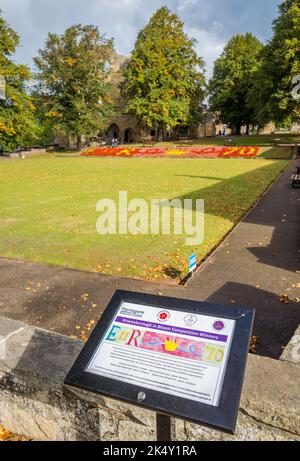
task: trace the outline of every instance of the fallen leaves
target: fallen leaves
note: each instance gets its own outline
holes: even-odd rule
[[[28,441],[30,440],[22,436],[19,436],[15,435],[6,429],[1,425],[0,426],[0,442],[9,441],[17,442],[18,441]]]
[[[76,325],[75,328],[78,332],[80,330],[80,334],[77,336],[73,335],[69,336],[74,339],[80,339],[84,341],[87,341],[88,339],[88,335],[87,337],[86,331],[90,332],[96,322],[93,318],[92,320],[88,321],[84,329],[80,329],[82,328],[80,325]]]
[[[281,295],[279,299],[280,302],[284,304],[288,304],[290,300],[289,296],[285,294],[283,295]]]
[[[9,439],[12,435],[11,433],[2,426],[0,424],[0,441],[5,441]]]
[[[86,329],[87,327],[87,329],[89,332],[95,323],[95,320],[90,320],[87,324]]]
[[[251,353],[256,354],[258,345],[259,345],[260,339],[260,337],[256,336],[252,336],[250,340],[250,344],[249,351]]]
[[[85,332],[81,332],[80,336],[79,334],[79,339],[81,339],[83,341],[87,341],[88,339],[88,337],[83,333]]]

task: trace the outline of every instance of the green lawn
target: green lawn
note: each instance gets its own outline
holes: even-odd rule
[[[288,163],[284,160],[186,159],[63,158],[47,156],[0,162],[0,181],[1,185],[0,208],[0,256],[44,262],[103,273],[130,276],[151,280],[181,276],[187,273],[187,257],[194,251],[202,258],[218,243]],[[128,198],[143,198],[149,201],[153,198],[205,198],[205,242],[196,248],[184,245],[186,236],[154,236],[148,235],[100,236],[96,231],[96,221],[100,213],[96,211],[96,204],[100,198],[117,199],[119,191],[128,191]]]

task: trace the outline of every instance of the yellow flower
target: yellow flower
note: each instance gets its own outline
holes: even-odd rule
[[[183,150],[175,149],[167,149],[166,151],[166,155],[170,155],[177,156],[185,155],[187,153]]]

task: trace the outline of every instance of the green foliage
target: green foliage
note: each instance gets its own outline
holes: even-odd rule
[[[248,125],[255,122],[255,111],[248,102],[249,94],[254,84],[254,76],[259,64],[259,56],[263,46],[259,40],[250,33],[243,35],[237,35],[231,38],[227,44],[222,54],[216,61],[214,67],[213,76],[209,84],[211,109],[220,114],[220,118],[223,123],[228,123],[231,127],[235,128],[236,134],[240,134],[240,129],[243,124]]]
[[[61,35],[49,34],[43,49],[39,50],[38,56],[34,59],[37,70],[36,77],[39,82],[36,91],[41,102],[40,117],[43,122],[44,130],[47,133],[54,130],[65,134],[77,136],[79,145],[82,134],[88,139],[92,136],[97,135],[103,130],[111,109],[107,97],[109,89],[108,79],[109,65],[114,53],[113,41],[101,35],[98,28],[91,25],[84,26],[76,25],[69,28]]]
[[[29,69],[23,65],[18,65],[13,62],[11,58],[19,44],[19,36],[7,23],[1,16],[0,10],[0,75],[5,78],[6,86],[6,99],[0,100],[0,143],[6,151],[11,150],[18,146],[29,146],[38,140],[39,130],[35,118],[35,107],[32,97],[26,92],[26,85],[31,77]]]
[[[273,24],[274,36],[267,44],[262,54],[262,63],[256,75],[256,83],[251,96],[251,101],[257,112],[257,117],[262,124],[270,121],[274,121],[283,126],[287,126],[300,119],[300,103],[292,97],[292,78],[300,74],[300,0],[285,0],[279,7],[279,15]]]
[[[198,57],[194,49],[195,41],[188,38],[183,29],[184,25],[182,21],[166,7],[161,7],[152,17],[149,23],[138,35],[135,47],[124,73],[124,81],[122,87],[123,95],[128,98],[127,111],[134,114],[141,120],[150,127],[157,127],[161,133],[166,126],[173,127],[189,124],[199,118],[200,108],[204,95],[204,88],[205,84],[203,60]]]

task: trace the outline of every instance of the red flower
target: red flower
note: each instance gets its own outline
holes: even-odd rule
[[[256,157],[259,153],[259,147],[223,147],[217,146],[207,147],[193,146],[195,147],[167,148],[162,147],[146,148],[121,148],[123,147],[116,148],[106,147],[89,149],[81,154],[84,156],[95,156],[104,157],[106,156],[117,157],[176,157],[180,156],[182,158],[186,157],[203,158],[239,158],[237,157],[251,158]]]

